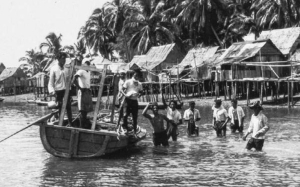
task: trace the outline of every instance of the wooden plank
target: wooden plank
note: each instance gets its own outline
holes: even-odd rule
[[[47,139],[49,143],[53,149],[57,149],[58,148],[67,150],[66,153],[68,153],[69,147],[69,142],[71,141],[57,138],[53,138],[49,137]]]
[[[95,130],[97,119],[98,111],[99,113],[100,103],[101,99],[104,85],[104,82],[106,74],[107,69],[107,65],[104,65],[103,74],[102,72],[101,79],[99,87],[97,100],[94,113],[92,126],[91,129],[94,130]]]
[[[106,136],[104,141],[100,150],[97,154],[101,154],[101,155],[105,153],[107,145],[110,140],[110,136]]]
[[[74,59],[71,63],[71,67],[70,67],[68,80],[66,82],[66,87],[65,94],[63,100],[63,104],[61,110],[59,122],[59,126],[62,126],[63,124],[64,116],[66,109],[68,99],[71,85],[73,71],[75,63]]]
[[[76,64],[75,68],[77,69],[90,71],[97,72],[103,73],[102,72],[104,71],[102,70],[94,67],[88,66],[77,66]]]
[[[75,131],[74,128],[71,132],[71,135],[69,143],[69,150],[68,152],[70,156],[71,158],[73,154],[74,143],[75,135]]]
[[[79,142],[78,147],[78,152],[88,152],[92,154],[94,154],[98,152],[102,147],[102,144],[97,144],[85,142]]]
[[[79,132],[77,129],[75,132],[75,135],[73,147],[73,155],[75,155],[76,156],[78,151],[79,137]]]
[[[115,105],[116,99],[118,95],[118,87],[119,79],[120,77],[115,74],[113,78],[114,82],[113,83],[114,87],[113,88],[113,99],[111,111],[111,118],[110,120],[112,124],[114,120]]]

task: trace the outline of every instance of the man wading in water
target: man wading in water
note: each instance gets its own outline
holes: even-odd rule
[[[243,137],[243,140],[246,141],[247,136],[251,133],[252,133],[252,137],[251,138],[248,142],[246,146],[247,151],[248,150],[250,150],[255,147],[256,151],[262,151],[263,143],[264,145],[265,134],[269,129],[268,119],[262,112],[263,109],[260,103],[260,101],[256,101],[250,106],[248,107],[253,110],[254,114],[251,117],[251,118],[247,134]]]
[[[236,99],[232,99],[231,102],[232,106],[229,108],[228,113],[229,116],[231,120],[230,128],[232,133],[235,133],[237,129],[241,134],[243,132],[244,120],[245,115],[243,110],[242,107],[241,107],[237,105],[237,101]]]
[[[194,124],[197,122],[199,123],[201,119],[200,113],[199,110],[195,109],[195,103],[194,101],[190,101],[189,104],[190,108],[186,110],[185,110],[183,118],[187,124],[187,131],[189,136],[192,136],[190,135],[194,134],[198,135],[199,131],[199,125]]]
[[[165,146],[169,146],[167,133],[166,129],[166,125],[164,125],[164,120],[167,122],[169,122],[168,118],[164,115],[158,113],[158,105],[156,102],[152,104],[150,103],[148,103],[148,104],[142,112],[143,116],[150,120],[152,126],[154,131],[153,136],[153,142],[154,146],[158,146],[161,145]],[[147,113],[149,106],[152,106],[153,115]]]
[[[223,101],[219,98],[218,97],[215,101],[215,103],[213,115],[213,127],[216,131],[217,137],[226,136],[226,125],[230,119],[228,116],[226,109],[225,109],[221,106],[222,102]]]

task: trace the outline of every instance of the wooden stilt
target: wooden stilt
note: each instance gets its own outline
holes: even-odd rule
[[[278,102],[279,94],[279,83],[280,85],[279,81],[277,82],[276,83],[276,104]]]
[[[250,82],[248,80],[247,85],[247,107],[249,104],[249,98],[250,86]]]
[[[294,88],[294,83],[292,80],[291,85],[291,106],[293,106],[293,102]]]
[[[263,103],[263,86],[264,86],[263,82],[260,82],[260,101],[262,105]]]
[[[288,102],[288,108],[292,107],[290,105],[290,84],[288,80],[287,82],[287,90],[288,94],[287,92]]]
[[[274,89],[275,81],[274,84],[273,83],[271,87],[270,85],[271,91],[271,99],[273,103],[274,99]]]
[[[111,111],[111,118],[110,120],[112,124],[114,121],[115,104],[117,98],[118,92],[118,87],[119,79],[120,77],[115,74],[113,78],[113,91],[114,89],[113,94],[113,99]]]
[[[224,84],[224,100],[227,100],[227,95],[228,95],[227,91],[226,84]]]

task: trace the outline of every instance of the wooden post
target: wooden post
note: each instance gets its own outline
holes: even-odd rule
[[[287,93],[288,101],[288,108],[290,108],[290,85],[288,80],[287,83],[287,87],[288,95]]]
[[[107,66],[109,65],[105,64],[104,67],[101,77],[98,93],[97,100],[94,112],[93,121],[91,129],[94,130],[95,130],[97,120],[97,116],[99,111],[101,99],[104,85],[104,81],[106,76]]]
[[[271,87],[270,85],[271,89],[271,99],[273,103],[274,99],[274,89],[275,81],[274,84],[273,83]]]
[[[294,83],[292,80],[291,85],[291,106],[293,106],[293,102],[294,88]]]
[[[247,99],[247,106],[248,106],[250,102],[249,101],[250,85],[250,83],[251,82],[247,81],[247,97],[246,95]]]
[[[72,61],[71,64],[71,66],[69,70],[69,75],[67,80],[66,81],[66,88],[63,100],[63,102],[60,115],[59,118],[59,126],[62,126],[63,124],[64,116],[66,109],[67,104],[70,90],[72,78],[72,76],[74,68],[75,61]]]
[[[118,93],[118,87],[119,79],[120,77],[115,74],[113,78],[113,86],[114,84],[113,88],[114,92],[113,90],[113,99],[112,106],[111,111],[112,109],[111,114],[111,118],[110,120],[112,124],[114,120],[115,104]],[[120,104],[121,106],[121,103]]]
[[[224,85],[223,87],[224,87],[224,100],[227,100],[227,95],[229,94],[227,93],[227,87],[226,87],[226,83]],[[225,81],[226,82],[226,81]]]
[[[235,81],[234,84],[234,95],[236,99],[237,97],[237,81]]]
[[[278,102],[279,92],[279,86],[280,84],[278,80],[276,83],[276,104]]]
[[[260,81],[260,101],[262,105],[263,103],[263,86],[264,86],[262,81],[261,83]]]

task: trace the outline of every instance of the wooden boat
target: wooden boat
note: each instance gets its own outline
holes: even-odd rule
[[[26,100],[28,104],[29,103],[36,104],[36,100]]]
[[[124,134],[125,133],[121,134],[115,131],[106,130],[101,127],[109,124],[97,121],[97,116],[99,111],[100,103],[100,99],[102,95],[103,88],[107,65],[104,65],[104,69],[102,73],[99,88],[98,97],[93,117],[92,125],[91,129],[86,129],[73,127],[69,127],[63,126],[67,123],[64,119],[64,115],[66,110],[66,102],[63,103],[62,107],[59,121],[50,123],[51,122],[43,121],[40,125],[40,137],[43,145],[46,151],[55,156],[67,158],[90,158],[97,157],[116,152],[116,151],[132,146],[146,137],[146,130],[139,127],[136,136]],[[71,80],[71,75],[68,79],[65,93],[64,100],[65,102],[68,95],[70,90]],[[69,71],[73,73],[74,63],[73,61],[69,70]],[[115,88],[114,98],[113,102],[115,102],[117,92]],[[114,82],[116,87],[118,83],[117,77]],[[114,107],[112,107],[112,116],[114,116]],[[74,119],[74,123],[75,122],[79,120]],[[79,69],[81,67],[75,67]]]
[[[48,103],[50,102],[46,101],[37,100],[35,101],[37,105],[42,106],[48,106]]]

